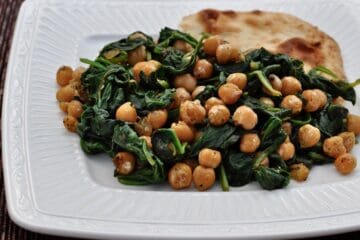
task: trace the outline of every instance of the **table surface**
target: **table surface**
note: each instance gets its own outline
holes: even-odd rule
[[[23,0],[0,0],[0,102],[2,102],[3,90],[9,53],[14,27],[20,6]],[[0,193],[0,221],[1,231],[0,240],[15,240],[19,239],[30,240],[64,240],[70,238],[64,238],[40,234],[29,231],[17,226],[9,217],[6,207],[5,193],[3,177],[1,155],[0,158],[0,184],[1,188]],[[360,231],[343,234],[323,237],[315,238],[311,238],[312,240],[339,239],[337,240],[354,239],[360,239]],[[1,104],[0,109],[1,111]]]

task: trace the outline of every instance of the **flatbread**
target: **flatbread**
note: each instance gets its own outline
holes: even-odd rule
[[[342,79],[346,79],[343,67],[343,62],[340,49],[338,45],[334,39],[311,24],[289,14],[274,12],[268,12],[256,10],[250,12],[220,11],[212,9],[206,9],[197,13],[184,17],[180,24],[180,29],[193,35],[198,38],[202,32],[206,32],[215,35],[220,35],[221,38],[233,45],[243,52],[253,49],[263,47],[274,53],[282,53],[287,54],[304,62],[304,67],[306,71],[319,65],[327,67]]]

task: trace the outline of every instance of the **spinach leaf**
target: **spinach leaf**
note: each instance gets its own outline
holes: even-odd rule
[[[312,124],[318,128],[321,132],[323,134],[329,137],[332,136],[336,135],[346,130],[346,126],[345,121],[348,114],[348,110],[344,107],[337,105],[332,104],[328,104],[322,111],[314,113],[312,119]]]
[[[256,169],[254,176],[255,174],[255,176],[256,181],[261,185],[261,187],[267,190],[271,190],[284,187],[287,186],[290,180],[290,176],[289,172],[279,167],[277,168],[270,168],[262,166],[261,166]]]
[[[233,152],[228,154],[224,160],[224,164],[228,181],[231,186],[242,186],[252,181],[253,169],[253,158],[249,155],[239,152]]]

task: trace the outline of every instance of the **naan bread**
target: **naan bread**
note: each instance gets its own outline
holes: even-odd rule
[[[180,25],[180,29],[197,37],[203,32],[220,35],[221,38],[232,44],[243,52],[256,48],[263,47],[274,53],[284,53],[303,61],[305,66],[306,71],[313,67],[321,65],[326,67],[333,71],[340,79],[345,79],[341,54],[339,47],[333,38],[321,31],[316,27],[294,16],[285,13],[267,12],[257,10],[249,12],[221,11],[211,9],[207,9],[191,15],[184,17]]]

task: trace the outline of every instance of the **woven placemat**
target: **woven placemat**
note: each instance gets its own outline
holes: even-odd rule
[[[14,28],[19,9],[23,0],[0,0],[0,102],[2,102],[3,90],[6,72],[7,62]],[[1,186],[0,195],[0,221],[1,231],[0,240],[64,240],[70,238],[64,238],[34,233],[19,227],[11,221],[8,215],[6,207],[5,193],[2,167],[1,154],[0,156],[0,188]],[[342,240],[355,239],[360,239],[360,232],[353,232],[351,233],[318,238],[312,238],[312,240],[330,240],[338,239]],[[303,236],[299,236],[300,239]],[[0,109],[1,111],[1,104]]]

